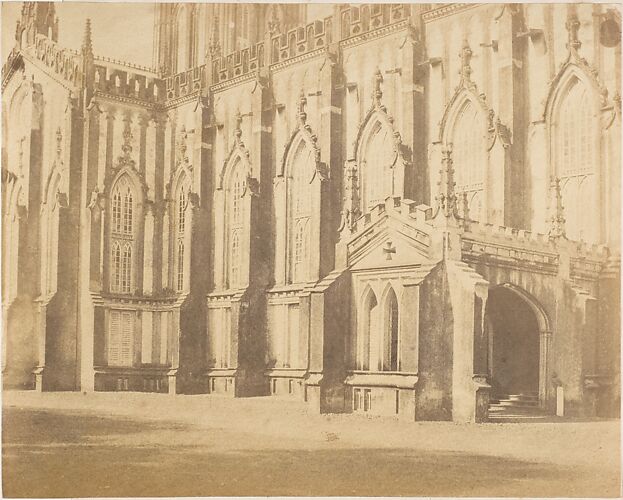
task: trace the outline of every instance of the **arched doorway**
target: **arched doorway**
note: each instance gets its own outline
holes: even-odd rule
[[[486,324],[488,329],[489,345],[489,374],[494,396],[515,395],[540,396],[540,376],[543,360],[540,343],[541,320],[535,306],[517,290],[509,286],[499,286],[489,290],[486,311]]]

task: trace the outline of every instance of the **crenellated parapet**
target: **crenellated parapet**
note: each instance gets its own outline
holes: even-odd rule
[[[272,37],[271,42],[270,63],[274,64],[305,55],[317,49],[323,48],[329,45],[332,41],[332,25],[333,21],[331,17],[328,17],[323,20],[318,20],[303,26],[292,29],[285,33]]]
[[[192,94],[202,89],[207,84],[206,75],[206,65],[201,65],[180,73],[170,76],[165,79],[166,93],[166,99],[170,101],[171,100],[184,97]]]
[[[340,39],[344,40],[351,37],[358,36],[385,26],[401,21],[409,16],[409,11],[407,6],[403,4],[365,4],[361,5],[353,5],[343,8],[340,13]]]
[[[212,60],[212,84],[216,84],[234,79],[254,72],[264,66],[264,42],[260,42],[251,46],[222,57],[217,57]]]
[[[465,230],[461,237],[461,247],[463,258],[469,262],[485,262],[512,267],[529,267],[534,271],[549,274],[558,274],[560,265],[568,266],[569,276],[580,279],[597,279],[609,256],[608,248],[604,245],[588,244],[581,241],[572,241],[563,237],[555,238],[550,235],[498,225],[470,221],[463,224]]]
[[[163,103],[165,98],[164,82],[146,68],[129,65],[122,65],[116,61],[109,61],[103,58],[95,58],[95,65],[93,87],[96,92],[109,96],[136,100],[142,103]]]
[[[234,83],[238,79],[256,74],[259,69],[269,65],[274,69],[288,63],[297,61],[303,58],[321,54],[321,49],[326,49],[332,43],[350,39],[356,40],[369,33],[408,20],[410,13],[409,8],[401,4],[373,4],[341,8],[339,20],[329,16],[281,33],[277,30],[267,39],[253,44],[249,47],[224,55],[220,55],[220,47],[214,46],[208,63],[211,67],[197,66],[189,70],[166,77],[166,97],[169,101],[190,95],[207,86],[220,85]],[[341,23],[339,27],[333,25],[337,22]]]

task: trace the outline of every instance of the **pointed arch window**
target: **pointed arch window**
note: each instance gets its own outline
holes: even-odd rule
[[[309,255],[311,218],[313,197],[311,181],[315,171],[315,154],[302,138],[296,148],[292,159],[290,175],[288,179],[289,186],[289,200],[288,209],[290,253],[290,279],[292,283],[299,283],[307,281],[310,275],[310,262]]]
[[[177,255],[177,290],[181,292],[184,288],[184,244],[183,240],[178,240]]]
[[[356,365],[358,370],[370,371],[371,361],[371,351],[375,334],[378,330],[378,317],[379,309],[376,296],[372,290],[368,290],[367,294],[364,297],[361,310],[362,314],[357,339],[357,354]]]
[[[240,230],[237,229],[232,232],[231,241],[231,254],[230,277],[230,285],[233,287],[240,285]]]
[[[394,175],[393,168],[396,158],[393,142],[393,134],[389,127],[377,120],[371,127],[368,139],[364,146],[361,157],[360,167],[362,175],[363,199],[363,212],[367,212],[377,205],[383,202],[386,197],[392,195],[394,191]]]
[[[561,97],[557,107],[553,137],[554,169],[560,179],[566,225],[567,236],[571,239],[595,242],[598,223],[595,219],[594,212],[585,208],[595,206],[595,185],[594,152],[596,148],[594,130],[594,113],[591,93],[580,80],[574,78]]]
[[[121,287],[121,247],[119,242],[114,241],[112,245],[112,278],[111,283],[113,291],[120,291]]]
[[[121,278],[120,291],[123,293],[129,293],[131,288],[132,255],[132,245],[127,241],[124,246],[121,261]]]
[[[227,194],[228,198],[227,202],[228,220],[227,236],[229,243],[229,262],[228,271],[229,285],[231,288],[240,286],[242,278],[241,273],[241,265],[242,253],[241,249],[242,239],[242,231],[244,224],[244,200],[243,196],[246,186],[246,179],[242,171],[240,159],[232,167]]]
[[[452,157],[454,170],[456,178],[456,190],[458,194],[466,193],[470,219],[477,220],[482,220],[483,214],[483,205],[484,175],[486,163],[486,157],[485,126],[483,113],[471,100],[467,100],[458,115],[454,127],[452,138]]]
[[[387,294],[385,304],[385,318],[384,325],[383,348],[382,371],[399,371],[399,308],[396,294],[391,287]]]
[[[113,193],[112,202],[112,223],[113,231],[117,233],[121,233],[121,221],[122,205],[121,194],[119,190],[115,190]]]
[[[123,206],[123,234],[132,234],[133,216],[133,198],[131,189],[129,185],[124,195]]]
[[[184,290],[185,282],[185,255],[186,233],[186,214],[188,198],[187,192],[188,188],[183,179],[179,187],[175,207],[176,216],[175,225],[175,242],[176,240],[175,255],[176,287],[178,292]]]
[[[306,218],[302,218],[296,221],[296,225],[294,238],[293,273],[293,282],[301,282],[306,280],[306,275],[307,253],[309,249],[308,236],[308,230],[309,220]]]
[[[179,193],[178,198],[178,202],[177,206],[178,210],[178,224],[177,222],[178,235],[183,236],[185,231],[185,219],[186,199],[186,195],[184,189],[182,188]]]
[[[134,222],[135,212],[135,198],[133,186],[127,175],[120,177],[113,187],[111,199],[111,241],[110,284],[111,291],[118,293],[130,293],[132,289],[133,277],[133,259],[135,240]]]

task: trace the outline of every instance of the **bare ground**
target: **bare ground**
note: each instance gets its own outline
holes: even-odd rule
[[[461,425],[445,422],[407,422],[350,415],[319,415],[308,413],[301,403],[262,398],[232,400],[203,395],[172,397],[158,394],[104,393],[100,394],[8,392],[3,395],[3,494],[9,497],[179,496],[277,495],[304,496],[465,496],[620,497],[620,421]]]

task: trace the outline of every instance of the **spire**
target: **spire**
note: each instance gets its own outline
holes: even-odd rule
[[[552,214],[549,220],[550,227],[548,235],[552,238],[566,237],[565,224],[564,209],[563,205],[559,178],[552,178],[551,186],[554,199],[554,203],[552,205]]]
[[[221,49],[220,44],[219,24],[219,20],[218,15],[214,15],[213,20],[213,24],[210,38],[209,47],[209,53],[212,58],[215,58],[220,56]]]
[[[85,55],[93,56],[92,34],[91,27],[91,21],[89,17],[86,20],[84,33],[82,45],[82,54]]]
[[[37,35],[42,35],[47,37],[56,42],[58,41],[58,20],[55,14],[55,7],[54,2],[23,2],[20,19],[17,24],[16,35],[16,42],[20,47],[24,44],[24,46],[34,44]]]

